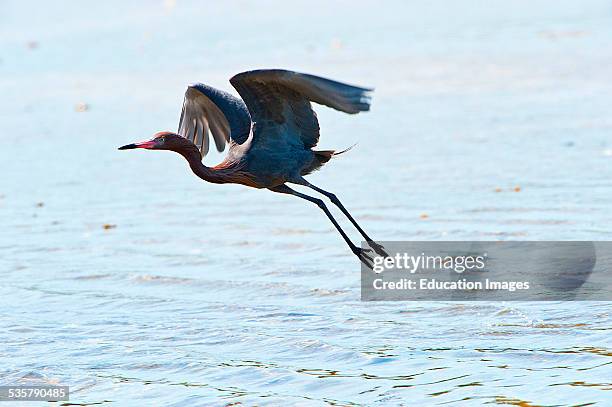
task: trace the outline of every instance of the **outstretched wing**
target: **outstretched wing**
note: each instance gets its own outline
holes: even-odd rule
[[[311,101],[351,114],[369,110],[370,104],[369,94],[373,89],[357,87],[311,75],[284,70],[276,69],[272,70],[255,70],[238,74],[231,78],[230,82],[239,93],[245,102],[255,124],[254,133],[254,141],[263,137],[267,133],[281,133],[285,137],[294,137],[307,148],[315,147],[319,138],[319,126],[317,117],[311,106]]]
[[[200,150],[204,157],[209,150],[209,136],[212,135],[218,151],[223,151],[226,143],[232,141],[241,144],[248,138],[251,126],[251,119],[247,107],[243,101],[227,93],[203,84],[193,84],[188,86],[185,94],[179,126],[178,134],[192,141]]]

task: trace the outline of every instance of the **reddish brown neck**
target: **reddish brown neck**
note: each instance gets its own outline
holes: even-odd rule
[[[226,182],[221,171],[216,169],[205,166],[202,162],[202,157],[200,152],[195,145],[177,152],[183,156],[188,162],[190,167],[195,175],[208,182],[215,183],[222,183]]]

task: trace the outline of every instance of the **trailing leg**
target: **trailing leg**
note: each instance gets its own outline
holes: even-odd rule
[[[308,181],[304,180],[305,184],[302,184],[324,195],[329,198],[332,203],[338,207],[351,222],[363,237],[374,250],[381,256],[385,257],[389,257],[388,253],[385,251],[383,246],[379,244],[372,240],[360,226],[347,210],[336,196],[335,194],[331,193],[309,183]]]
[[[352,242],[337,222],[323,201],[320,199],[298,192],[284,184],[270,189],[271,191],[293,195],[311,202],[317,205],[326,215],[343,238],[352,251],[364,264],[370,268],[372,268],[373,260],[370,254],[371,250],[367,249],[362,249],[353,244]]]

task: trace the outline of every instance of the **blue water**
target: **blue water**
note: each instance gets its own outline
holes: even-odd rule
[[[603,302],[533,303],[363,303],[359,301],[359,264],[317,207],[291,197],[235,186],[206,184],[191,174],[180,156],[164,152],[116,151],[117,146],[149,137],[155,131],[176,129],[185,84],[198,80],[230,91],[229,76],[251,68],[284,67],[375,87],[372,112],[352,117],[319,107],[322,149],[359,145],[309,178],[313,183],[336,193],[369,233],[379,240],[612,240],[612,114],[612,5],[605,1],[424,2],[241,2],[218,5],[195,2],[105,2],[62,5],[0,2],[1,175],[0,180],[0,384],[62,383],[71,386],[71,402],[81,405],[187,406],[230,405],[429,405],[612,406],[611,304]],[[213,153],[204,160],[211,166],[222,158]],[[355,242],[360,236],[342,219]]]

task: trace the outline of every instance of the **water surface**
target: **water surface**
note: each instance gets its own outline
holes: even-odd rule
[[[86,405],[381,405],[433,405],[606,406],[612,404],[611,304],[600,302],[544,303],[363,303],[359,301],[359,265],[317,207],[291,197],[241,187],[206,184],[191,174],[180,156],[163,152],[117,151],[115,147],[147,137],[157,130],[175,130],[185,85],[196,80],[231,91],[227,78],[237,72],[258,67],[285,67],[376,87],[371,113],[351,117],[319,107],[322,148],[356,147],[310,178],[313,183],[336,193],[371,235],[381,240],[611,240],[612,156],[612,7],[605,1],[388,2],[384,3],[238,2],[223,6],[193,2],[105,2],[65,5],[0,2],[0,117],[1,123],[0,232],[0,383],[61,383],[71,385],[71,402]],[[222,158],[214,153],[204,160],[209,166]],[[342,220],[356,242],[359,235]]]

